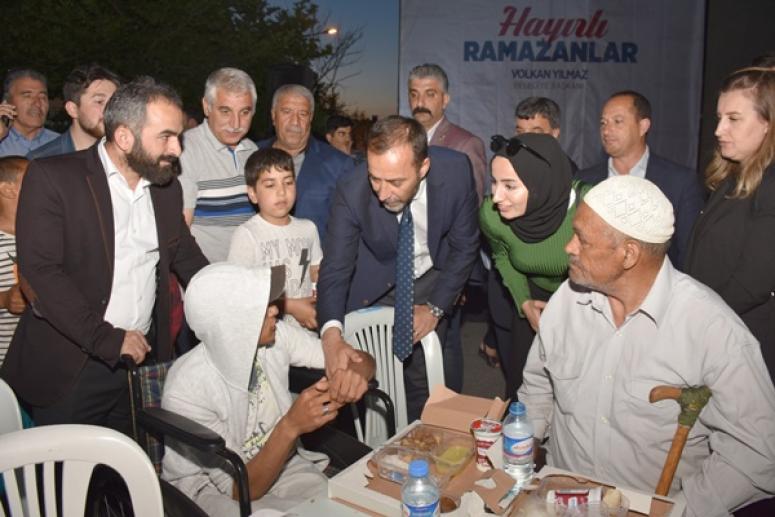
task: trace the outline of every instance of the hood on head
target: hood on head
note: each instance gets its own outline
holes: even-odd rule
[[[187,322],[200,340],[210,363],[217,369],[226,382],[238,389],[247,390],[249,380],[268,303],[281,295],[284,287],[285,267],[247,267],[226,263],[217,263],[205,267],[192,278],[185,293],[184,308]]]

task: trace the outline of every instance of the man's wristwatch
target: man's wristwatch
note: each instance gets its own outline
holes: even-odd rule
[[[429,302],[425,302],[428,307],[431,313],[435,318],[440,319],[444,317],[445,311],[440,308],[436,306]]]

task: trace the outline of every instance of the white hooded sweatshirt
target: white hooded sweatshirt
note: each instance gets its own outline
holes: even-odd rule
[[[164,389],[162,407],[190,418],[218,433],[230,449],[240,454],[246,463],[256,455],[278,421],[290,408],[292,401],[288,386],[289,365],[324,368],[324,358],[320,341],[302,330],[278,320],[274,345],[257,346],[267,307],[271,281],[269,268],[249,268],[232,264],[218,263],[206,267],[192,278],[185,296],[185,312],[187,321],[202,343],[178,359],[169,371]],[[192,449],[168,440],[163,461],[163,477],[195,501],[210,515],[239,515],[238,504],[232,498],[233,479],[225,462],[217,458],[205,458]],[[295,454],[288,462],[267,494],[252,505],[254,511],[261,508],[288,509],[327,487],[320,468]],[[255,364],[258,375],[251,379]]]

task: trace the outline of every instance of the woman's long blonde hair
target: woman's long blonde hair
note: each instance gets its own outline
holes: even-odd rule
[[[775,69],[753,67],[739,70],[727,77],[721,87],[720,94],[732,91],[740,91],[753,101],[754,108],[761,118],[768,123],[769,128],[761,145],[752,156],[739,162],[732,161],[722,157],[717,146],[712,159],[705,172],[705,184],[711,190],[715,190],[727,177],[735,178],[735,185],[730,195],[733,198],[745,198],[751,196],[761,183],[764,170],[775,161],[775,82]]]

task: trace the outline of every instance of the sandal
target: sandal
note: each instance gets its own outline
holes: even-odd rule
[[[498,353],[496,349],[487,345],[482,341],[480,344],[478,352],[479,356],[483,358],[487,365],[492,368],[500,368],[500,363]]]

